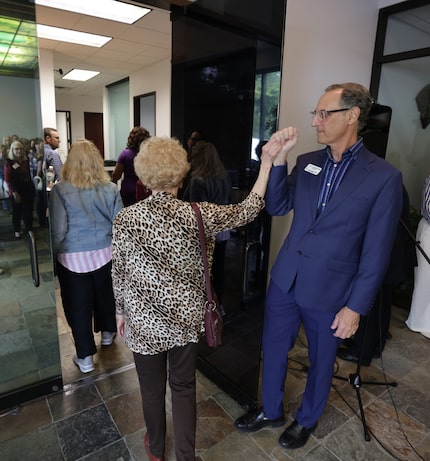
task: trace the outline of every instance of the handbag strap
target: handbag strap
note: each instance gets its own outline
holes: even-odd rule
[[[201,253],[203,263],[206,289],[207,299],[209,303],[212,303],[213,298],[210,280],[209,270],[207,256],[205,236],[202,218],[200,210],[198,206],[195,202],[191,202],[191,206],[196,216],[199,230],[199,237],[200,241]]]

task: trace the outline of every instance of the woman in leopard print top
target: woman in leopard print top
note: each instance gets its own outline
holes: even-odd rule
[[[190,204],[176,198],[178,190],[189,169],[186,152],[176,139],[154,137],[144,142],[135,161],[135,170],[140,180],[152,190],[152,195],[146,199],[123,209],[116,217],[113,228],[112,250],[113,254],[113,282],[116,304],[118,332],[133,353],[141,389],[143,408],[147,429],[145,444],[150,460],[162,460],[164,455],[166,426],[165,399],[168,359],[169,363],[169,382],[171,386],[176,459],[180,461],[193,461],[195,457],[196,402],[195,393],[195,375],[199,341],[203,328],[203,306],[205,298],[205,287],[197,221]],[[256,217],[265,204],[263,198],[273,160],[268,152],[263,154],[260,174],[252,191],[243,202],[233,205],[218,205],[206,202],[199,203],[205,229],[209,264],[211,268],[215,237],[218,232],[245,225]]]

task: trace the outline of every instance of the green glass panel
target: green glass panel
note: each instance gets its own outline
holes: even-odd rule
[[[22,35],[16,35],[14,41],[13,40],[14,45],[16,45],[28,47],[37,48],[37,38],[35,37],[26,36]]]
[[[25,35],[35,37],[37,36],[37,33],[36,24],[31,22],[23,21],[20,26],[19,29],[19,33]]]
[[[14,44],[10,47],[9,54],[14,55],[21,56],[19,55],[26,56],[37,56],[38,54],[37,49],[28,47],[21,47],[15,46]]]
[[[0,30],[3,32],[15,33],[17,30],[20,24],[19,20],[12,19],[5,17],[0,17]]]
[[[28,21],[21,21],[4,17],[0,17],[0,51],[3,55],[0,61],[0,66],[4,68],[7,72],[11,69],[18,69],[24,71],[31,71],[37,67],[38,47],[36,32],[36,25]]]
[[[13,40],[15,35],[11,33],[3,32],[4,31],[0,32],[0,43],[11,43]]]

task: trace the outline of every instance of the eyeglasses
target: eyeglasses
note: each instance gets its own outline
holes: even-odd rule
[[[320,110],[316,111],[311,111],[310,113],[312,116],[312,118],[316,116],[318,119],[319,120],[323,120],[325,119],[332,113],[340,112],[350,110],[350,108],[339,108],[341,109],[327,110],[322,109]]]

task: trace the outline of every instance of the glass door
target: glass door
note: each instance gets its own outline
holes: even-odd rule
[[[33,230],[26,233],[22,222],[20,235],[16,235],[12,222],[13,216],[12,205],[5,176],[1,174],[0,247],[0,410],[8,409],[23,402],[62,389],[62,383],[58,336],[54,279],[49,234],[43,215],[44,190],[35,191],[36,197],[33,214]],[[33,3],[0,1],[0,89],[2,108],[0,114],[1,140],[3,153],[1,168],[3,172],[11,140],[16,137],[27,147],[31,139],[40,138],[42,132],[38,74],[38,51]],[[42,215],[38,217],[37,204],[41,206]]]
[[[284,2],[260,0],[252,3],[255,8],[244,8],[244,2],[214,2],[202,0],[182,10],[173,10],[172,73],[172,134],[185,142],[192,131],[200,131],[206,139],[214,144],[226,169],[230,175],[232,186],[232,203],[245,199],[254,182],[260,166],[256,146],[267,139],[276,127],[281,63],[281,49],[283,33]],[[223,345],[216,349],[209,348],[203,339],[200,344],[198,368],[242,405],[255,406],[258,400],[262,330],[270,237],[270,217],[263,211],[253,223],[231,231],[225,246],[224,269],[224,285],[222,301],[224,313]]]

